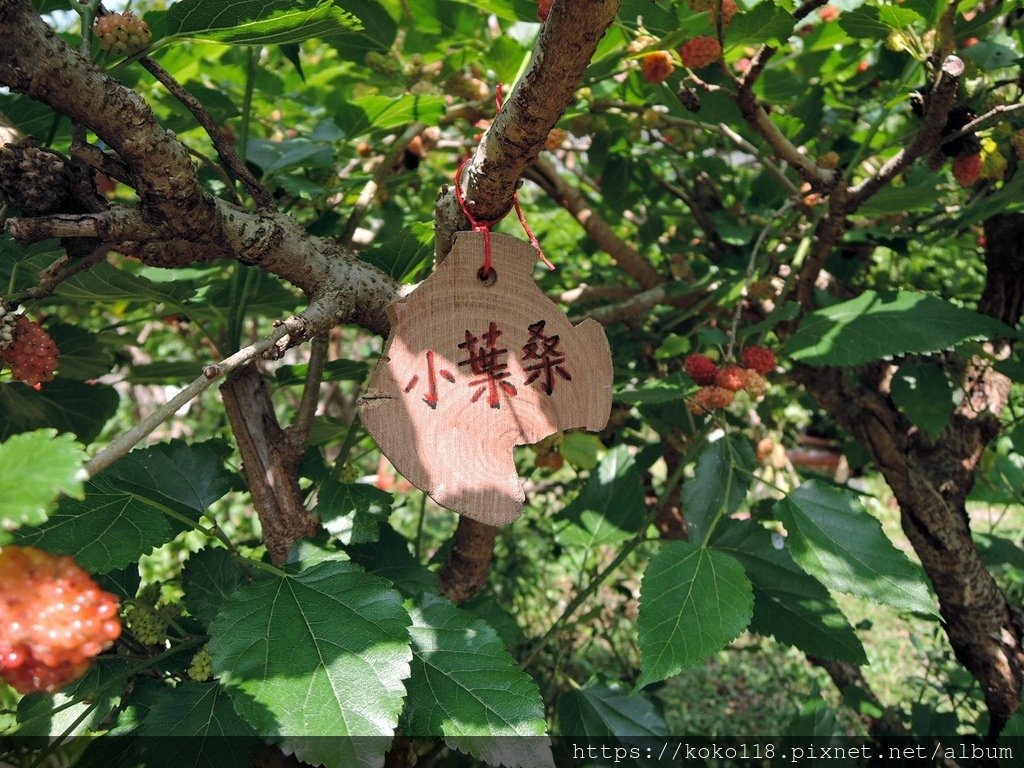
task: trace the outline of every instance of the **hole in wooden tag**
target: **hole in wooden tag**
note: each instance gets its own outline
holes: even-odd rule
[[[497,279],[496,270],[492,267],[485,274],[483,266],[477,272],[477,276],[481,283],[486,287],[493,286]]]

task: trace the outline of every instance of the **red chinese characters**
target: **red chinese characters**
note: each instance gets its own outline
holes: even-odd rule
[[[438,373],[443,378],[450,382],[454,383],[456,380],[453,374],[447,369],[443,369],[437,370],[435,359],[435,354],[433,350],[428,350],[426,354],[427,366],[428,388],[427,394],[422,398],[425,403],[435,410],[439,401],[438,395],[437,378]],[[419,380],[419,375],[414,375],[407,384],[404,390],[407,394],[415,387]]]
[[[469,383],[469,387],[476,387],[470,402],[477,402],[486,390],[488,394],[488,403],[491,408],[500,408],[499,388],[510,396],[515,396],[517,392],[516,388],[506,380],[511,374],[508,370],[508,363],[502,360],[508,349],[497,347],[497,340],[502,334],[495,322],[491,321],[488,330],[482,337],[483,344],[469,330],[465,330],[465,341],[457,346],[468,351],[469,358],[459,362],[460,366],[469,366],[472,374],[479,377]]]
[[[496,322],[490,321],[486,332],[479,337],[466,329],[464,341],[456,346],[469,356],[458,362],[458,366],[467,368],[472,377],[468,384],[473,391],[469,401],[476,404],[486,394],[486,401],[491,408],[500,409],[502,393],[512,398],[518,394],[507,359],[508,349],[499,345],[499,340],[504,334]],[[540,320],[528,326],[529,336],[522,348],[522,371],[525,376],[523,384],[527,386],[538,381],[546,395],[551,396],[558,378],[571,382],[572,377],[566,366],[566,356],[560,347],[560,339],[557,334],[549,336],[545,333],[546,320]],[[426,352],[426,391],[421,400],[435,410],[440,400],[438,378],[456,384],[456,378],[452,371],[439,365],[434,349]],[[406,383],[404,392],[409,393],[420,383],[421,374],[413,374]]]
[[[546,336],[544,332],[546,321],[540,320],[528,326],[531,335],[523,349],[523,361],[538,361],[524,369],[529,375],[525,382],[526,386],[543,377],[543,388],[548,397],[553,394],[555,378],[554,373],[569,382],[573,378],[564,365],[566,361],[565,355],[559,348],[559,335]]]

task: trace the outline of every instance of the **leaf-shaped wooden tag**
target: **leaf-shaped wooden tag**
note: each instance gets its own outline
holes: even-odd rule
[[[388,307],[392,328],[381,361],[372,375],[361,405],[363,423],[399,472],[441,505],[486,524],[499,525],[518,519],[525,497],[513,460],[513,446],[534,443],[557,431],[580,427],[597,432],[607,424],[611,406],[612,367],[610,349],[602,326],[590,319],[574,327],[562,311],[540,291],[530,275],[537,254],[529,244],[507,235],[491,234],[492,274],[481,279],[484,249],[483,234],[460,232],[449,256],[413,293]]]

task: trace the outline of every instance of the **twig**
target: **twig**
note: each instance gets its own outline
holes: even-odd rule
[[[425,128],[424,124],[415,121],[396,139],[380,159],[372,177],[365,185],[353,207],[340,240],[343,245],[351,245],[356,231],[376,197],[380,185],[386,176],[392,172],[400,157],[414,137],[420,134]]]
[[[597,212],[580,191],[565,181],[546,158],[539,158],[525,175],[540,185],[555,201],[569,212],[583,228],[596,245],[611,256],[615,262],[643,288],[648,289],[660,284],[664,280],[660,274],[642,254],[619,237]]]
[[[302,395],[290,433],[293,444],[303,450],[309,436],[311,427],[319,401],[319,395],[328,348],[328,333],[324,332],[314,337],[311,344],[310,356],[307,368],[307,374]]]
[[[290,317],[280,322],[272,333],[235,353],[216,364],[204,367],[203,373],[162,406],[144,418],[132,428],[118,437],[86,463],[84,470],[87,477],[91,478],[108,468],[181,408],[230,372],[261,355],[278,349],[282,341],[293,334],[302,337],[312,329],[320,330],[325,320],[330,321],[322,307],[312,305],[300,315]]]
[[[941,143],[941,133],[956,96],[959,79],[964,70],[964,62],[956,56],[950,55],[944,61],[936,83],[928,99],[928,110],[924,117],[922,126],[912,143],[891,158],[873,175],[852,188],[849,195],[847,212],[853,212],[880,190],[915,160],[936,148]]]
[[[234,176],[241,182],[260,210],[274,210],[274,203],[270,194],[255,177],[245,164],[220,127],[202,104],[186,90],[162,67],[150,57],[146,56],[139,59],[140,64],[156,78],[176,98],[189,110],[210,137],[221,159]]]
[[[666,284],[660,284],[617,303],[589,310],[581,317],[574,317],[573,322],[589,317],[605,325],[635,317],[648,313],[652,308],[660,304],[667,303],[670,299]]]
[[[73,258],[70,254],[63,255],[50,264],[41,274],[37,286],[27,290],[20,295],[12,296],[11,300],[17,303],[28,300],[36,300],[44,298],[53,293],[60,284],[75,275],[88,270],[105,258],[109,246],[99,245],[86,257]]]
[[[991,119],[999,115],[1010,113],[1017,110],[1024,109],[1024,102],[1013,104],[1005,104],[997,105],[987,112],[968,123],[959,130],[953,133],[943,136],[938,144],[944,145],[975,131]]]
[[[756,156],[769,173],[777,179],[792,198],[800,198],[800,192],[798,188],[786,175],[784,171],[769,158],[765,157],[759,149],[723,122],[717,126],[723,135],[730,139],[742,149]]]
[[[743,312],[744,303],[755,268],[757,258],[764,242],[778,218],[788,210],[793,204],[792,200],[788,200],[769,217],[769,221],[759,234],[751,251],[745,273],[741,298],[737,303],[730,329],[728,346],[726,354],[726,360],[732,360],[736,341],[736,336]]]
[[[132,181],[129,169],[124,163],[91,144],[80,144],[72,147],[71,152],[72,157],[82,161],[96,170],[113,179],[131,186]]]

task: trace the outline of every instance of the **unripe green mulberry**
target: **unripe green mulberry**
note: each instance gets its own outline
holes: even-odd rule
[[[213,677],[212,658],[207,646],[205,646],[194,655],[187,671],[190,678],[197,682],[205,682]]]

